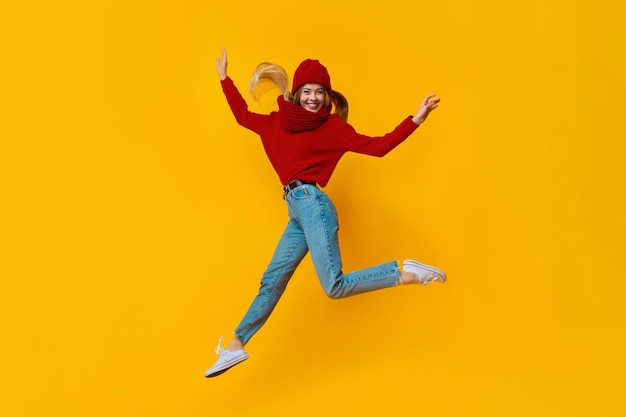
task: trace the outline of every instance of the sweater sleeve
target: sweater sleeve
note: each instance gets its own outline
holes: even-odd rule
[[[357,133],[351,125],[346,124],[344,128],[344,135],[347,139],[346,150],[363,154],[380,157],[384,156],[401,143],[415,131],[419,125],[413,123],[411,115],[405,119],[392,131],[382,136],[372,137]]]
[[[230,108],[238,124],[259,134],[263,125],[263,120],[268,116],[249,111],[247,103],[238,90],[231,78],[228,77],[221,81],[222,89],[225,95]]]

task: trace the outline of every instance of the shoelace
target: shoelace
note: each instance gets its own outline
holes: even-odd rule
[[[218,340],[218,343],[216,348],[215,349],[216,354],[219,356],[224,350],[221,346],[221,344],[223,340],[223,336],[220,336]]]
[[[437,280],[438,276],[435,274],[431,274],[423,279],[420,283],[423,285],[426,285],[436,280]]]

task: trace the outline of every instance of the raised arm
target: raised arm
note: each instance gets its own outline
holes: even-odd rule
[[[431,112],[437,108],[440,101],[434,94],[430,94],[423,99],[417,112],[413,117],[409,116],[391,132],[383,136],[375,137],[368,136],[357,133],[347,122],[343,132],[344,138],[349,138],[347,150],[374,156],[383,156],[389,152],[402,142],[416,130],[418,126],[422,124]]]
[[[216,66],[217,72],[220,78],[220,82],[230,108],[237,121],[240,125],[260,134],[263,128],[268,124],[264,122],[267,116],[259,114],[249,111],[247,103],[238,90],[231,79],[227,74],[227,69],[228,63],[226,51],[223,46],[221,56],[216,57]]]
[[[412,119],[414,123],[418,124],[422,124],[426,119],[430,113],[432,111],[436,109],[440,100],[439,98],[435,97],[435,94],[431,94],[426,96],[422,102],[416,114]]]

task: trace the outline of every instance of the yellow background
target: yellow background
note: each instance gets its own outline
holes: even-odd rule
[[[378,1],[122,1],[85,2],[23,2],[2,6],[2,64],[0,176],[2,207],[1,295],[3,388],[0,412],[3,416],[327,416],[374,415],[517,416],[624,416],[625,355],[624,176],[624,4],[613,1],[533,0],[513,3],[492,0],[432,2]],[[336,302],[325,298],[307,257],[270,320],[247,347],[252,359],[218,378],[206,380],[201,373],[215,361],[213,349],[219,335],[230,336],[256,292],[259,279],[287,219],[279,184],[255,135],[236,125],[221,91],[213,62],[224,44],[230,57],[229,73],[247,98],[246,84],[255,65],[266,60],[284,65],[290,75],[303,58],[318,58],[328,66],[334,87],[349,97],[351,123],[362,133],[382,135],[415,110],[423,96],[434,91],[443,99],[440,107],[408,141],[382,159],[350,154],[343,159],[327,189],[338,207],[342,229],[340,236],[346,271],[409,256],[440,266],[449,276],[448,284],[386,290]],[[273,97],[251,105],[255,111],[271,111]]]

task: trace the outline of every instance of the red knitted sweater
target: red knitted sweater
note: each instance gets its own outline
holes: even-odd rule
[[[286,105],[279,95],[279,111],[264,115],[249,111],[247,104],[231,79],[228,77],[221,82],[222,88],[232,112],[240,125],[253,131],[260,136],[266,153],[280,180],[283,185],[297,179],[304,181],[316,182],[322,187],[327,184],[341,157],[348,151],[375,156],[384,156],[414,132],[418,126],[412,120],[410,116],[405,119],[391,132],[379,137],[371,137],[357,133],[354,128],[335,114],[331,114],[325,121],[320,121],[319,126],[308,130],[291,130],[285,127],[285,123],[281,121],[281,107]],[[308,112],[313,120],[319,116],[302,108],[303,113],[299,117],[306,117]]]

